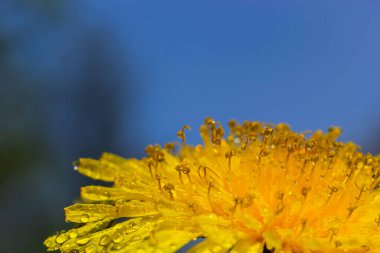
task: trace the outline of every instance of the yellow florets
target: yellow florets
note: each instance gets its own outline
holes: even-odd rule
[[[257,122],[245,122],[241,125],[232,120],[229,124],[231,134],[224,139],[225,132],[220,123],[208,118],[199,130],[205,145],[191,146],[186,144],[185,130],[191,128],[185,125],[177,134],[184,144],[180,146],[170,143],[163,147],[149,145],[146,149],[148,156],[140,160],[122,158],[105,152],[99,160],[84,158],[75,166],[79,172],[91,178],[113,183],[113,187],[97,186],[86,186],[81,189],[82,202],[65,208],[66,221],[78,223],[78,227],[50,237],[44,242],[49,251],[56,250],[63,252],[175,252],[190,241],[201,237],[206,239],[193,247],[189,252],[260,252],[267,250],[277,252],[380,252],[380,157],[361,153],[359,147],[352,143],[343,143],[335,141],[340,133],[340,128],[332,128],[325,134],[320,131],[297,134],[284,124],[274,126]]]

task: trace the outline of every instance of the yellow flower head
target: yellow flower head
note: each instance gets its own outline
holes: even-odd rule
[[[75,166],[79,172],[91,178],[113,183],[112,187],[98,186],[86,186],[81,189],[81,202],[65,208],[66,220],[77,224],[76,228],[59,233],[46,239],[44,243],[49,251],[76,252],[175,252],[190,241],[200,238],[206,238],[188,252],[374,252],[380,252],[380,157],[361,153],[359,147],[352,143],[336,142],[341,130],[333,127],[325,134],[320,131],[296,133],[283,123],[275,126],[256,122],[244,122],[241,126],[234,121],[229,122],[230,132],[227,139],[220,123],[208,118],[199,130],[204,143],[195,147],[186,145],[185,127],[177,133],[183,145],[169,143],[163,148],[149,145],[146,149],[148,156],[140,160],[122,158],[105,152],[99,160],[84,158]]]

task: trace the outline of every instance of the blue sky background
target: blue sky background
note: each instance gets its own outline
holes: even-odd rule
[[[380,152],[380,2],[374,0],[362,1],[340,0],[301,1],[241,0],[145,1],[137,0],[111,1],[89,0],[85,1],[11,0],[0,2],[0,153],[0,196],[1,202],[0,217],[6,217],[0,230],[0,252],[44,252],[43,239],[58,230],[72,227],[64,222],[63,207],[70,205],[78,198],[80,186],[97,183],[80,176],[72,170],[72,161],[82,157],[97,157],[105,150],[129,157],[142,157],[146,145],[152,143],[163,144],[177,139],[176,132],[187,123],[193,130],[187,136],[189,143],[200,143],[198,129],[205,117],[211,116],[225,124],[230,119],[289,123],[296,131],[324,129],[334,125],[343,127],[342,141],[352,140],[363,146],[364,151]]]
[[[120,41],[120,53],[128,55],[132,59],[139,81],[138,103],[136,103],[136,125],[146,141],[162,143],[174,137],[177,129],[184,124],[189,124],[197,128],[205,116],[212,116],[224,122],[231,118],[269,121],[274,122],[288,122],[297,130],[325,128],[331,125],[341,126],[344,130],[343,138],[363,143],[371,138],[370,132],[377,129],[380,92],[380,17],[380,3],[376,1],[208,1],[115,1],[106,4],[100,0],[77,3],[75,15],[86,24],[111,30]]]

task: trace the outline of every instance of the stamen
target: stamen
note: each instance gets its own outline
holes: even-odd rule
[[[354,198],[358,201],[359,201],[364,191],[365,192],[370,191],[365,187],[367,186],[363,185],[360,187],[358,186],[356,182],[355,181],[355,185],[359,191],[359,193],[357,197]]]
[[[330,228],[329,230],[331,233],[329,241],[331,243],[333,239],[337,234],[338,233],[338,229],[336,228]]]
[[[181,171],[182,173],[181,168],[183,165],[180,164],[176,166],[175,169],[179,174],[179,178],[181,183],[183,184],[183,182],[181,173]]]
[[[312,166],[311,171],[309,177],[311,177],[314,173],[315,168],[318,162],[319,158],[318,156],[313,156],[311,159]]]
[[[195,215],[198,209],[198,205],[195,203],[191,202],[189,204],[188,203],[189,209],[190,207]]]
[[[219,177],[216,173],[215,171],[210,168],[206,166],[200,165],[198,168],[198,173],[199,177],[207,182],[208,175],[207,172],[208,171],[212,172],[218,179]],[[200,172],[201,172],[202,169],[203,171],[203,177],[202,177]]]
[[[158,163],[160,163],[164,161],[164,153],[162,151],[160,146],[159,145],[151,146],[153,145],[148,145],[145,150],[148,155],[155,161],[155,166],[156,172],[157,174]]]
[[[257,166],[258,169],[260,169],[262,160],[262,158],[270,154],[270,152],[268,148],[269,147],[263,146],[265,147],[262,147],[258,155]]]
[[[303,197],[304,195],[304,198],[306,198],[308,194],[311,189],[311,187],[309,186],[305,186],[307,187],[303,187],[301,193]]]
[[[303,232],[305,228],[307,223],[307,219],[303,218],[300,220],[301,225],[301,229],[300,233],[302,233]]]
[[[167,152],[173,154],[171,155],[175,155],[175,152],[176,144],[179,144],[176,142],[168,142],[170,143],[166,143],[164,146],[164,147]]]
[[[237,196],[235,199],[234,197],[234,205],[231,210],[231,211],[233,215],[235,211],[241,200],[241,198],[240,200]]]
[[[208,187],[208,199],[210,203],[211,197],[211,188],[214,187],[214,183],[211,181],[210,180]]]
[[[177,134],[178,138],[182,139],[183,145],[185,148],[186,146],[186,138],[185,131],[186,129],[191,130],[190,126],[186,125],[182,127],[182,129],[177,132]]]
[[[152,165],[153,167],[154,163],[152,160],[149,160],[148,163],[148,165],[151,177],[154,178],[152,170]],[[157,172],[158,171],[155,171],[155,175]]]
[[[262,136],[262,142],[265,146],[272,135],[274,130],[274,129],[270,127],[266,127],[262,132],[261,134]]]
[[[172,192],[174,189],[174,185],[170,183],[164,185],[164,190],[168,192],[170,196],[171,200],[175,199],[173,197],[173,192]]]
[[[231,160],[232,156],[235,156],[236,154],[236,148],[235,150],[234,148],[230,150],[225,153],[225,158],[228,159],[228,167],[230,171],[231,169]]]
[[[335,241],[335,247],[337,248],[341,246],[342,246],[342,242],[338,241]]]
[[[244,197],[235,197],[234,200],[234,205],[231,210],[232,214],[234,213],[238,205],[239,207],[239,204],[241,209],[246,208],[252,205],[253,203],[253,195],[250,194]]]
[[[158,183],[158,184],[160,191],[162,191],[161,180],[161,175],[157,174],[156,173],[156,177],[155,177]]]
[[[243,138],[242,143],[240,147],[241,150],[245,150],[250,142],[252,142],[256,141],[256,137],[250,136],[246,136],[244,137]]]
[[[224,130],[220,122],[217,122],[215,121],[211,118],[206,118],[205,120],[205,124],[206,124],[211,134],[211,140],[213,144],[220,145],[224,135]]]
[[[207,181],[207,171],[208,167],[206,166],[200,165],[198,168],[198,174],[200,178],[205,180]],[[202,177],[200,173],[201,170],[203,170],[203,178]]]
[[[183,166],[182,169],[182,173],[186,175],[188,179],[189,183],[191,183],[190,172],[190,168],[185,166]]]
[[[190,175],[190,168],[184,164],[178,164],[175,168],[179,174],[179,178],[181,183],[183,184],[182,174],[181,173],[185,174],[187,177],[189,182],[191,183],[191,179],[189,173]],[[199,170],[198,168],[198,172],[199,174]]]
[[[333,186],[332,187],[330,186],[327,187],[331,190],[330,191],[328,195],[328,200],[326,201],[329,201],[333,195],[334,193],[338,192],[339,189],[337,187]]]
[[[348,207],[347,208],[348,213],[347,218],[347,220],[350,218],[355,209],[357,209],[357,207],[358,207],[356,203],[350,203]]]
[[[284,193],[280,191],[276,193],[275,196],[276,199],[280,200],[280,202],[277,207],[276,210],[275,214],[277,215],[278,214],[282,212],[285,206],[284,205]]]

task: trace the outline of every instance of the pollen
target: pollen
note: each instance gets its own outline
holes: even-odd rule
[[[147,156],[141,159],[126,159],[106,152],[97,160],[83,157],[74,166],[78,172],[93,179],[109,182],[111,186],[85,186],[81,188],[81,201],[64,209],[67,222],[76,223],[73,229],[59,232],[44,241],[48,251],[75,252],[176,252],[190,242],[199,238],[204,238],[187,252],[274,252],[278,253],[325,252],[380,252],[380,157],[362,153],[360,147],[351,142],[345,143],[337,141],[341,130],[333,126],[325,134],[321,131],[296,133],[286,124],[275,125],[258,122],[242,122],[230,121],[228,136],[221,123],[208,117],[200,128],[203,145],[191,146],[185,140],[190,126],[186,125],[176,133],[182,144],[169,143],[162,147],[150,144],[146,149]]]

